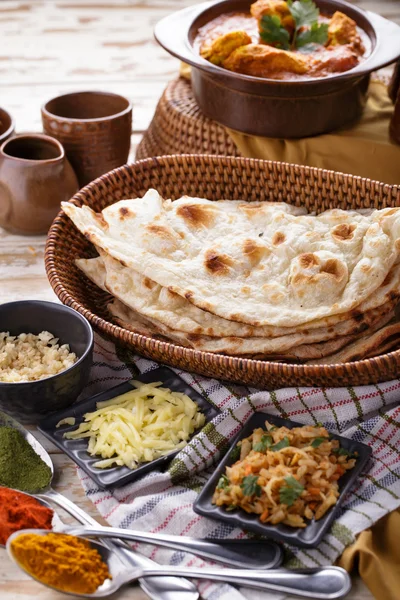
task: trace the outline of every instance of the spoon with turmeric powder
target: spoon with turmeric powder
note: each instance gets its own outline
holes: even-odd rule
[[[80,597],[91,598],[99,598],[106,597],[118,591],[121,587],[142,577],[150,578],[168,575],[225,582],[260,590],[270,590],[294,594],[311,599],[332,600],[342,598],[351,590],[351,579],[346,571],[338,567],[325,567],[295,570],[279,569],[265,571],[238,569],[198,569],[187,567],[159,566],[155,568],[138,568],[127,569],[121,562],[116,553],[99,543],[75,536],[43,530],[27,530],[13,533],[7,541],[7,550],[11,559],[30,576],[50,588]]]

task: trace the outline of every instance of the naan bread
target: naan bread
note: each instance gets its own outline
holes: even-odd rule
[[[369,357],[373,357],[398,347],[400,342],[400,323],[396,322],[385,326],[371,335],[365,335],[349,345],[340,352],[333,354],[322,360],[312,361],[312,364],[326,364],[341,363],[359,360]]]
[[[151,280],[124,266],[113,258],[109,257],[99,249],[102,255],[96,258],[88,259],[76,259],[76,264],[84,272],[88,278],[102,289],[111,293],[132,309],[149,318],[153,318],[167,327],[176,329],[183,332],[214,337],[275,337],[306,332],[312,329],[329,328],[337,335],[351,334],[355,325],[363,325],[367,327],[376,319],[376,307],[370,308],[366,305],[350,316],[348,314],[336,315],[308,323],[303,326],[285,328],[270,326],[252,327],[248,325],[226,320],[198,308],[180,296],[170,291]],[[384,302],[380,307],[380,315],[391,309],[394,303],[393,298],[389,300],[382,292],[373,304]],[[107,289],[106,286],[106,271],[105,262],[107,266]]]
[[[327,342],[304,344],[293,348],[285,354],[266,354],[260,353],[243,355],[249,358],[266,360],[300,362],[309,361],[313,364],[319,363],[345,362],[339,358],[343,355],[337,352],[345,347],[343,356],[348,360],[347,348],[356,353],[359,358],[363,349],[367,352],[377,348],[377,344],[386,341],[386,346],[392,348],[400,337],[400,327],[392,332],[397,334],[395,339],[389,336],[390,331],[379,336],[376,335],[387,328],[382,329],[372,336],[377,328],[381,328],[393,318],[393,311],[384,317],[378,320],[375,326],[371,327],[368,334],[364,336],[360,334],[351,336],[343,336]],[[117,299],[107,306],[117,324],[126,329],[142,335],[151,335],[162,340],[177,342],[181,344],[187,340],[181,338],[179,332],[169,331],[166,336],[160,335],[162,330],[127,307]],[[371,339],[371,343],[365,343]],[[351,343],[355,340],[360,342]],[[387,343],[390,338],[390,345]],[[331,358],[332,353],[335,358]]]
[[[328,328],[324,327],[298,333],[289,332],[274,338],[228,336],[214,337],[182,332],[177,328],[166,326],[154,317],[154,315],[129,304],[130,294],[124,294],[124,288],[112,285],[108,276],[109,268],[109,259],[105,256],[87,260],[81,259],[76,260],[77,266],[83,270],[91,280],[103,290],[108,291],[122,302],[116,301],[109,305],[109,309],[119,324],[125,326],[129,325],[128,329],[133,330],[140,322],[143,326],[143,315],[149,326],[149,333],[157,333],[183,345],[197,350],[236,355],[268,354],[283,353],[298,345],[313,344],[346,335],[346,343],[373,325],[392,309],[390,305],[371,311],[358,320],[354,319]],[[118,269],[128,271],[126,267],[119,266],[117,262]],[[145,297],[141,308],[145,309]],[[136,331],[142,333],[142,327]]]
[[[321,346],[320,342],[331,339],[324,331],[316,335],[313,331],[309,335],[303,334],[291,335],[274,338],[237,338],[233,337],[221,338],[216,338],[186,334],[166,327],[152,320],[147,322],[151,325],[150,331],[159,334],[184,346],[202,351],[241,356],[252,356],[256,355],[265,357],[279,353],[287,353],[297,357],[302,357],[292,348],[298,348],[302,349],[306,346],[314,345]],[[127,307],[121,301],[116,300],[107,307],[117,322],[123,326],[129,325],[128,329],[136,331],[135,326],[138,320],[138,314]],[[365,327],[354,329],[351,335],[332,337],[331,343],[336,344],[333,348],[332,352],[349,343],[357,337],[365,332]],[[392,318],[392,312],[387,315],[387,322]],[[374,322],[382,323],[382,317]]]
[[[332,210],[317,216],[303,215],[300,210],[281,203],[248,203],[240,201],[211,201],[185,197],[173,202],[164,200],[152,189],[142,199],[124,200],[108,207],[99,215],[86,206],[80,208],[65,202],[63,208],[83,234],[108,255],[135,271],[184,298],[200,308],[228,320],[259,326],[297,327],[327,316],[347,313],[375,294],[397,260],[400,231],[400,209],[386,209],[366,215],[351,211]]]
[[[220,345],[230,343],[234,346],[229,348],[229,353],[264,358],[277,359],[302,360],[322,357],[339,350],[351,342],[359,332],[355,331],[350,335],[338,337],[328,343],[312,343],[299,345],[300,336],[288,336],[287,340],[280,338],[273,340],[272,350],[268,349],[269,354],[265,354],[265,347],[260,339],[255,340],[259,345],[254,344],[254,340],[228,340],[214,340],[205,338],[199,343],[198,336],[186,336],[180,332],[164,327],[160,324],[145,318],[116,299],[107,306],[116,321],[120,326],[142,335],[152,335],[162,339],[171,340],[199,350],[219,352],[227,352]],[[90,271],[96,261],[102,263],[102,259],[90,259],[86,261],[90,266],[87,273],[94,282],[105,290],[105,268]],[[383,317],[377,310],[375,322],[380,327],[394,316],[392,311]],[[274,355],[274,348],[278,347],[280,352],[297,345],[296,349],[288,352],[286,356]],[[78,259],[77,264],[86,262]],[[219,344],[219,347],[213,346],[213,344]],[[241,341],[243,345],[239,346]]]

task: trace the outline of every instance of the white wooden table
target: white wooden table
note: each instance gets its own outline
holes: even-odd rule
[[[18,132],[41,131],[40,106],[53,96],[71,91],[99,89],[122,94],[130,98],[134,106],[131,160],[133,160],[136,147],[151,118],[158,100],[167,82],[177,74],[178,62],[161,49],[153,40],[152,31],[154,24],[164,15],[195,2],[188,0],[0,0],[0,104],[14,116]],[[21,237],[8,234],[0,228],[0,303],[23,299],[57,300],[46,278],[43,260],[45,237]],[[4,550],[0,550],[0,600],[26,600],[34,597],[38,600],[57,600],[63,596],[38,584],[21,574],[8,559]],[[77,477],[74,464],[47,441],[41,439],[50,452],[56,468],[55,488],[79,504],[93,516],[100,518],[92,503],[86,499]],[[396,0],[357,0],[357,4],[400,22],[400,2]],[[353,600],[370,600],[372,596],[359,578],[354,576],[354,587],[349,597]],[[128,587],[119,594],[120,599],[143,600],[147,597],[138,587]]]

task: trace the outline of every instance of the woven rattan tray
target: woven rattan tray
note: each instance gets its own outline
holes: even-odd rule
[[[292,204],[306,206],[308,210],[320,212],[330,208],[381,208],[400,204],[400,187],[385,185],[365,179],[324,170],[268,161],[230,157],[195,155],[180,155],[154,158],[140,161],[132,165],[118,168],[94,181],[75,195],[72,201],[79,205],[86,204],[98,211],[119,199],[141,196],[151,187],[157,189],[162,196],[174,199],[186,194],[215,200],[220,198],[254,200],[286,201]],[[245,359],[197,351],[136,334],[115,325],[110,321],[106,306],[110,297],[88,281],[74,265],[73,258],[94,256],[94,249],[90,243],[74,226],[62,211],[55,220],[49,232],[45,255],[46,270],[52,287],[61,301],[85,315],[98,331],[156,361],[219,379],[241,382],[263,388],[318,385],[324,386],[360,385],[396,378],[400,372],[400,350],[371,359],[338,365],[297,365]]]
[[[175,154],[199,154],[203,153],[210,154],[239,156],[240,154],[224,127],[205,117],[199,108],[193,94],[190,81],[180,77],[170,82],[166,88],[158,104],[153,118],[136,151],[136,160],[162,155]]]

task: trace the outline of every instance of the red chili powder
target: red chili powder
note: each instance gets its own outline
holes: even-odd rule
[[[34,498],[20,492],[7,488],[0,487],[0,544],[4,545],[11,534],[22,529],[52,529],[53,510],[42,505]]]

